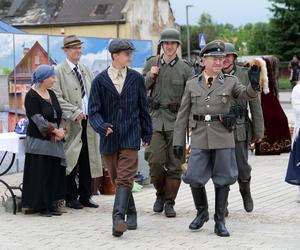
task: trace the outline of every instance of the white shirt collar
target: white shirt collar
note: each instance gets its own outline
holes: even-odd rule
[[[67,57],[66,60],[72,71],[73,70],[75,66],[76,67],[76,65],[70,61]],[[79,66],[77,65],[77,66]]]

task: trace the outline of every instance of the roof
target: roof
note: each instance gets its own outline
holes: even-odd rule
[[[13,70],[8,77],[10,81],[13,81],[15,76],[18,80],[29,83],[31,83],[32,71],[36,68],[32,68],[31,63],[32,54],[33,52],[36,48],[41,51],[41,53],[50,61],[48,62],[50,65],[54,64],[54,60],[50,57],[48,57],[48,54],[41,45],[37,40],[34,44],[23,57]]]
[[[0,9],[4,8],[0,13],[0,18],[5,20],[11,24],[18,27],[34,26],[57,25],[80,25],[98,23],[125,23],[125,18],[122,11],[128,0],[53,0],[49,1],[41,0],[7,0],[4,2],[10,2],[5,6],[1,6],[1,0],[0,3]]]
[[[18,29],[13,27],[5,22],[1,21],[0,22],[0,32],[8,33],[6,32],[13,33],[26,33]]]

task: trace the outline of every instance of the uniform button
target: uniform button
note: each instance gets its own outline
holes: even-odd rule
[[[78,104],[78,101],[75,101],[76,104]]]
[[[75,88],[76,92],[78,89],[79,88]]]
[[[211,105],[206,105],[207,108],[211,107],[209,106]]]
[[[207,126],[210,126],[210,123],[208,123]]]

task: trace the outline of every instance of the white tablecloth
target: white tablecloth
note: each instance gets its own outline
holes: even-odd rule
[[[21,135],[14,132],[10,132],[8,133],[0,133],[0,151],[6,151],[18,154],[24,154],[25,152],[25,148],[24,144],[25,140],[25,135]]]

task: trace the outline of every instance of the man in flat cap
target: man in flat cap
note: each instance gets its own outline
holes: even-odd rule
[[[100,153],[97,149],[99,145],[99,135],[96,134],[88,123],[88,98],[90,94],[90,89],[93,76],[91,72],[85,65],[79,64],[82,53],[82,46],[83,42],[75,35],[71,35],[64,38],[62,48],[66,55],[66,59],[57,66],[56,71],[56,81],[53,88],[64,114],[68,118],[67,129],[68,133],[65,139],[65,145],[67,172],[66,206],[75,209],[81,209],[85,207],[97,208],[98,206],[91,198],[91,183],[92,177],[97,177],[102,176],[102,166]],[[77,176],[80,184],[77,186],[76,180]]]
[[[100,151],[103,157],[104,163],[109,172],[113,182],[116,187],[116,192],[112,215],[113,221],[112,234],[116,237],[120,237],[127,229],[134,230],[137,228],[137,214],[134,199],[131,191],[133,186],[134,180],[138,167],[138,152],[141,142],[147,147],[150,143],[152,132],[152,126],[148,108],[146,92],[143,76],[136,71],[129,68],[132,58],[132,53],[135,49],[131,41],[120,39],[114,39],[110,42],[108,50],[111,54],[112,60],[112,64],[95,78],[92,84],[91,93],[89,100],[89,113],[90,123],[96,132],[100,134]]]
[[[181,162],[174,157],[172,145],[173,145],[173,135],[174,125],[186,82],[190,78],[194,75],[194,71],[192,65],[186,61],[179,58],[177,54],[177,48],[181,45],[180,34],[177,30],[168,28],[162,31],[159,43],[164,53],[157,59],[157,57],[152,57],[148,59],[145,65],[143,73],[145,77],[146,86],[151,92],[151,116],[154,129],[153,137],[150,146],[145,153],[145,158],[149,163],[151,180],[156,190],[156,200],[153,206],[153,212],[165,212],[165,217],[176,217],[176,212],[174,209],[175,201],[181,182]]]
[[[202,49],[201,54],[204,67],[202,74],[196,76],[187,83],[175,125],[174,134],[174,156],[180,160],[183,156],[183,151],[185,144],[185,132],[188,125],[192,129],[191,144],[191,152],[187,170],[183,175],[183,181],[190,185],[197,213],[196,217],[188,227],[192,230],[199,230],[209,218],[208,211],[208,206],[205,185],[211,177],[215,187],[215,233],[219,236],[225,237],[230,235],[225,226],[224,214],[230,185],[236,181],[238,173],[235,155],[235,145],[233,131],[235,116],[230,113],[231,102],[232,98],[245,99],[245,100],[255,98],[259,89],[259,81],[253,82],[246,87],[239,83],[235,76],[227,75],[222,73],[223,63],[225,55],[224,51],[225,45],[222,41],[217,40],[209,43]],[[258,68],[255,73],[259,75]]]

